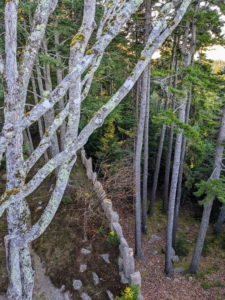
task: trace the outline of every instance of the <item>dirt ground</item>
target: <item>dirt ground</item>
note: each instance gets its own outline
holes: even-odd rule
[[[207,255],[201,257],[198,275],[187,274],[183,275],[176,272],[172,278],[166,277],[164,272],[165,256],[162,252],[162,248],[165,247],[165,237],[167,217],[161,213],[162,202],[158,200],[155,205],[154,217],[148,218],[148,234],[142,236],[142,249],[143,259],[135,259],[136,270],[139,270],[142,276],[142,283],[141,292],[145,300],[167,300],[171,299],[188,300],[220,300],[225,299],[225,251],[222,247],[222,240],[223,236],[217,236],[213,235],[211,225],[208,231],[207,238]],[[187,269],[190,263],[192,254],[200,223],[193,218],[193,212],[188,209],[183,209],[180,214],[180,219],[178,227],[178,237],[183,237],[188,243],[190,249],[188,257],[180,257],[180,262],[175,264],[174,267],[182,267]],[[119,200],[112,199],[114,208],[119,214],[124,236],[127,239],[129,246],[134,248],[134,214],[130,205]],[[153,243],[149,243],[150,238],[154,233],[162,239]],[[157,250],[157,254],[152,253]]]

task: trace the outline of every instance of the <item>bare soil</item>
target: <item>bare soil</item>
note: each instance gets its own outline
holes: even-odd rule
[[[148,219],[148,234],[142,236],[142,249],[143,259],[135,259],[136,270],[139,270],[142,276],[142,283],[141,292],[145,300],[167,300],[171,299],[188,300],[220,300],[225,299],[225,251],[222,246],[222,241],[224,233],[218,236],[213,234],[212,225],[209,228],[206,241],[207,243],[206,256],[202,256],[200,263],[198,275],[174,273],[174,276],[170,278],[165,276],[164,269],[165,256],[162,252],[162,248],[165,247],[165,236],[167,220],[166,215],[161,213],[162,202],[158,199],[155,204],[154,216]],[[185,257],[180,257],[180,262],[175,264],[174,267],[183,267],[187,269],[190,263],[193,250],[196,241],[200,223],[193,217],[195,213],[191,210],[182,208],[180,215],[178,229],[178,237],[182,237],[188,242],[189,248],[189,255]],[[117,200],[112,197],[114,209],[119,213],[121,226],[122,224],[123,233],[128,242],[129,246],[134,248],[134,236],[135,228],[134,213],[131,204],[122,200]],[[152,234],[155,234],[162,239],[150,245],[149,241]],[[155,256],[152,251],[159,251]]]

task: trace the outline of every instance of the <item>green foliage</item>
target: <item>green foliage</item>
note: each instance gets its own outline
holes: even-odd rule
[[[106,239],[106,241],[110,243],[111,244],[119,244],[120,240],[116,232],[115,231],[111,231],[108,235]]]
[[[120,297],[116,296],[115,300],[138,300],[139,289],[139,285],[133,285],[129,287],[126,287],[124,291],[125,292],[120,293],[123,295]]]
[[[203,280],[202,284],[201,284],[204,289],[206,289],[214,287],[224,287],[224,284],[222,282],[218,281],[212,283],[210,282],[211,283],[204,281]]]
[[[177,238],[174,249],[177,255],[180,256],[186,256],[188,255],[190,250],[189,245],[189,243],[182,237],[178,237],[180,238]]]
[[[199,190],[194,193],[195,196],[200,197],[203,195],[206,195],[204,199],[201,201],[199,201],[199,204],[202,205],[206,205],[210,203],[216,196],[218,200],[222,202],[225,202],[225,193],[224,195],[225,188],[224,183],[224,179],[215,179],[213,180],[203,181],[203,180],[199,183],[197,183],[195,184],[198,189]]]
[[[68,204],[72,202],[72,200],[70,196],[63,196],[62,201],[64,204]]]
[[[225,235],[222,239],[222,249],[225,249]]]
[[[207,239],[205,239],[202,251],[202,256],[206,257],[207,256],[208,256],[210,252],[209,243]]]
[[[97,230],[97,234],[104,234],[105,232],[105,228],[104,230],[103,226],[99,226],[101,227]]]

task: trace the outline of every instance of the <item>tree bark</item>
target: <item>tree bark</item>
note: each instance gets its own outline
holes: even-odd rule
[[[197,241],[195,247],[190,266],[188,270],[188,272],[193,273],[197,273],[199,263],[203,247],[206,234],[208,228],[209,220],[213,203],[214,199],[215,198],[211,199],[209,203],[205,204],[204,207],[201,223]],[[218,179],[219,179],[221,171],[221,165],[223,156],[225,137],[225,105],[223,109],[221,123],[219,131],[215,156],[213,168],[213,171],[209,180]]]

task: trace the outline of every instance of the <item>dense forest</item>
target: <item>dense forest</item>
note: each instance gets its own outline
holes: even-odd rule
[[[209,224],[213,224],[215,236],[221,234],[225,217],[224,157],[225,127],[225,60],[208,60],[206,53],[210,47],[224,46],[224,31],[225,3],[220,0],[180,0],[176,1],[136,0],[32,0],[5,0],[0,2],[0,103],[1,125],[0,148],[1,168],[6,170],[6,187],[0,199],[0,215],[7,214],[8,234],[5,238],[9,282],[7,294],[8,299],[32,299],[34,279],[29,247],[29,243],[37,239],[46,229],[54,217],[69,181],[70,173],[76,162],[78,150],[84,147],[88,156],[93,158],[93,166],[105,187],[116,200],[129,204],[135,219],[135,257],[142,260],[142,236],[149,233],[150,219],[154,217],[156,204],[167,218],[165,254],[165,274],[169,277],[173,275],[173,249],[186,242],[178,238],[179,212],[183,209],[194,212],[194,218],[200,222],[198,235],[190,263],[185,272],[189,274],[197,274]],[[55,184],[48,205],[36,223],[31,226],[29,222],[30,210],[26,198],[34,192],[47,177],[55,175]],[[225,238],[221,240],[225,248]]]

